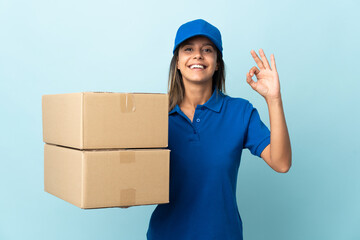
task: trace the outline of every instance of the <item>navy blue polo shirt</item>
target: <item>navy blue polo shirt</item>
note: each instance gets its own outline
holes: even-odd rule
[[[147,239],[152,240],[241,240],[243,235],[242,230],[242,222],[238,209],[236,198],[236,185],[242,150],[246,147],[253,154],[260,157],[261,152],[270,142],[270,132],[266,125],[262,122],[257,111],[247,99],[229,97],[216,89],[209,100],[205,104],[196,106],[193,122],[183,113],[178,105],[169,113],[169,136],[170,162],[170,200],[168,204],[159,204],[152,213],[147,234]]]

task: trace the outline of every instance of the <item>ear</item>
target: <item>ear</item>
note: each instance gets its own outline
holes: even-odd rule
[[[180,69],[178,63],[179,59],[177,56],[176,65],[177,69],[181,70]]]
[[[219,68],[219,64],[217,64],[216,67],[215,71],[217,71]]]

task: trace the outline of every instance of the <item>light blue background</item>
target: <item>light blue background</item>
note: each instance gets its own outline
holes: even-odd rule
[[[328,0],[312,1],[220,1],[114,1],[34,0],[30,1],[0,0],[0,76],[1,106],[0,229],[0,239],[135,239],[144,239],[150,216],[156,205],[134,207],[126,209],[113,208],[109,209],[82,210],[43,191],[43,152],[41,110],[41,95],[46,94],[91,91],[134,92],[166,92],[168,71],[176,30],[184,22],[198,18],[203,18],[218,27],[222,33],[227,74],[226,88],[229,95],[249,99],[258,110],[263,121],[270,127],[267,106],[263,98],[246,83],[245,74],[255,64],[249,52],[263,48],[268,57],[274,52],[280,79],[283,103],[293,151],[293,166],[287,174],[276,173],[263,161],[244,150],[238,178],[237,200],[244,225],[244,236],[246,240],[360,239],[360,164],[359,59],[360,53],[359,14],[360,6],[355,0],[335,1]]]

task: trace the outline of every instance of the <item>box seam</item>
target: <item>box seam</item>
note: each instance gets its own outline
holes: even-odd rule
[[[84,191],[85,183],[84,185],[85,178],[84,173],[85,175],[84,167],[85,169],[85,160],[84,162],[85,155],[83,151],[81,154],[82,158],[81,159],[81,191],[80,189],[81,193],[81,208],[84,208],[85,204],[84,203],[84,193],[85,189]]]
[[[85,115],[84,110],[84,93],[81,93],[81,114],[80,118],[81,117],[80,121],[81,127],[81,134],[80,138],[81,136],[80,145],[80,149],[84,149],[84,113]]]

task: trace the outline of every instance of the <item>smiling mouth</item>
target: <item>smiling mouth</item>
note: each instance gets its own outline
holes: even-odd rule
[[[206,69],[206,66],[202,65],[194,64],[195,65],[190,65],[189,68],[193,70],[201,70]]]

